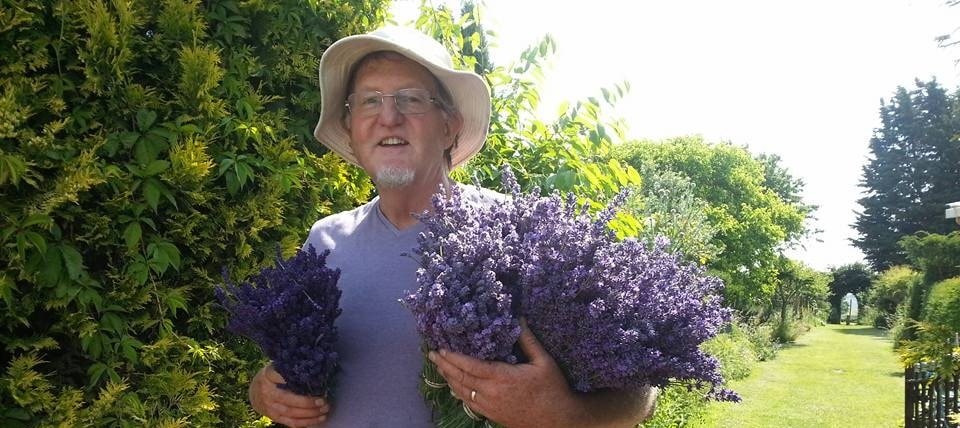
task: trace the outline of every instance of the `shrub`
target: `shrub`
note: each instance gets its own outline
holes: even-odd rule
[[[954,357],[957,337],[960,332],[960,276],[935,283],[931,288],[924,310],[923,320],[916,323],[917,339],[904,341],[898,351],[905,365],[910,365],[922,361],[929,361],[936,362],[937,371],[946,377],[960,371],[960,361]]]
[[[794,342],[801,333],[801,327],[798,323],[791,321],[778,323],[773,333],[774,340],[779,343],[787,343]]]
[[[310,224],[323,214],[348,208],[368,198],[369,183],[334,157],[318,157],[302,151],[320,107],[315,73],[320,52],[339,35],[362,31],[384,20],[381,0],[343,2],[249,1],[84,0],[64,2],[14,0],[3,3],[0,31],[0,326],[0,361],[6,366],[0,381],[0,426],[100,426],[105,425],[174,426],[242,426],[256,419],[246,404],[246,386],[251,372],[261,364],[255,346],[222,333],[225,314],[214,307],[213,291],[224,265],[242,277],[260,268],[274,253],[278,242],[288,256],[299,246]]]
[[[720,362],[722,377],[728,381],[742,379],[748,377],[757,361],[757,356],[749,339],[740,329],[734,328],[731,332],[721,334],[703,344],[702,349],[707,353],[717,358]]]
[[[907,300],[915,284],[922,279],[922,275],[906,266],[895,266],[879,274],[874,281],[864,300],[868,306],[875,309],[872,324],[878,328],[892,328],[898,310]]]
[[[703,398],[706,393],[706,389],[701,390],[688,388],[684,385],[672,385],[661,390],[657,398],[656,408],[653,417],[639,426],[645,428],[670,428],[683,427],[703,413],[707,403]]]
[[[937,283],[932,287],[925,306],[924,311],[923,319],[928,322],[944,326],[956,332],[960,333],[960,277],[955,277]]]

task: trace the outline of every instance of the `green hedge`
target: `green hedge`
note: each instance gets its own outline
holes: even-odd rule
[[[319,110],[316,70],[322,49],[343,35],[365,31],[384,22],[385,1],[128,1],[77,0],[73,1],[4,1],[0,13],[0,348],[0,426],[239,426],[256,422],[245,401],[249,375],[260,363],[257,349],[223,332],[224,315],[213,305],[212,291],[225,267],[240,277],[268,263],[278,246],[288,255],[300,245],[310,224],[322,215],[354,206],[369,197],[369,181],[334,157],[304,152]]]
[[[956,277],[933,284],[924,309],[923,319],[927,322],[948,327],[952,332],[960,333],[960,277]]]

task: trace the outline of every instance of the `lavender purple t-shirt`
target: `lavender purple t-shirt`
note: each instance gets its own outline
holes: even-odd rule
[[[341,268],[339,286],[343,291],[340,302],[342,313],[337,320],[339,335],[338,347],[343,369],[338,378],[326,428],[433,427],[430,411],[419,392],[418,385],[423,359],[413,317],[398,301],[403,295],[416,289],[417,263],[411,255],[424,226],[420,223],[399,231],[379,210],[379,198],[370,202],[353,210],[332,215],[317,221],[312,227],[305,245],[313,245],[319,252],[325,249],[332,250],[327,260],[328,266]],[[488,190],[459,184],[465,201],[486,205],[504,196]]]

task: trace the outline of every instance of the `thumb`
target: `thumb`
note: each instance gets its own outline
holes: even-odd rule
[[[272,363],[270,363],[264,367],[264,374],[266,379],[270,382],[276,384],[281,384],[285,383],[284,378],[275,369]]]
[[[521,329],[521,334],[518,340],[521,349],[528,358],[530,364],[536,364],[541,360],[551,358],[547,352],[531,330],[525,318],[520,319]]]

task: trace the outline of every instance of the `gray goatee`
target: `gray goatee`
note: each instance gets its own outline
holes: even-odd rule
[[[377,185],[390,188],[394,188],[403,187],[409,185],[414,181],[415,173],[412,169],[396,167],[386,167],[377,171],[374,180]]]

